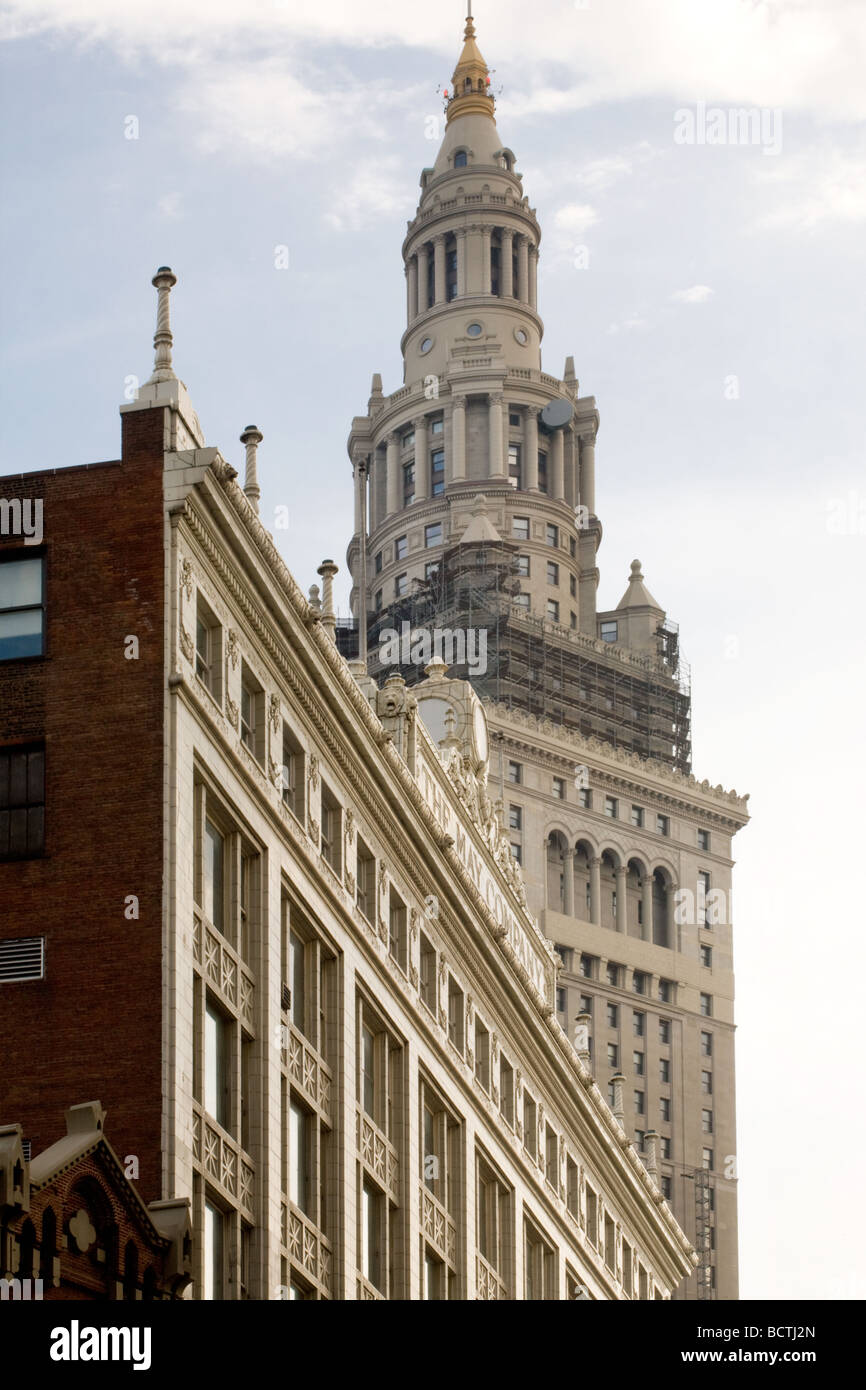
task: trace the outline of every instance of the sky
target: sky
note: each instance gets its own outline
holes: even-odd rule
[[[559,376],[573,354],[581,392],[598,400],[597,509],[603,523],[599,608],[615,606],[638,556],[650,589],[679,627],[692,675],[694,772],[750,796],[751,824],[737,836],[734,914],[737,985],[741,1296],[768,1300],[866,1298],[862,1259],[863,1052],[864,896],[857,887],[863,845],[866,490],[864,463],[864,247],[866,243],[866,8],[857,0],[538,0],[475,0],[477,40],[493,74],[498,126],[542,225],[539,289],[544,369]],[[242,470],[241,431],[257,423],[264,524],[287,506],[290,526],[273,534],[290,569],[306,591],[323,557],[336,559],[340,610],[347,613],[345,553],[353,521],[347,434],[379,371],[387,394],[403,384],[399,345],[406,307],[400,246],[444,125],[439,87],[447,86],[462,43],[462,0],[332,0],[326,7],[285,0],[153,0],[145,7],[100,0],[7,0],[0,4],[2,247],[0,473],[19,472],[117,458],[124,391],[151,373],[157,266],[173,267],[174,368],[188,387],[208,442]],[[757,108],[756,140],[738,139],[740,108]]]

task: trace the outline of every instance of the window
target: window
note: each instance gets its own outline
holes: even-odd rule
[[[560,614],[560,606],[558,601],[554,600],[548,600],[546,606],[546,615],[549,620],[559,623]]]
[[[645,1036],[645,1014],[641,1012],[633,1012],[633,1030],[634,1036],[639,1037]]]
[[[406,595],[408,591],[408,576],[405,572],[395,577],[395,597],[399,598]]]
[[[633,978],[633,992],[642,995],[646,994],[647,990],[647,977],[642,971],[634,971]]]
[[[635,1129],[634,1134],[634,1144],[637,1149],[642,1152],[644,1148],[645,1138],[645,1131],[641,1129]]]
[[[570,628],[575,631],[577,627],[577,618],[575,613],[572,610],[570,613]]]
[[[624,1293],[630,1299],[633,1295],[632,1247],[623,1239],[622,1248],[622,1280]]]
[[[609,1270],[615,1273],[616,1265],[616,1244],[615,1223],[612,1217],[605,1211],[604,1228],[605,1226],[605,1262]]]
[[[714,1152],[712,1148],[703,1148],[702,1153],[702,1167],[708,1170],[712,1170],[714,1166]]]
[[[521,577],[530,577],[530,557],[527,555],[519,555],[515,558],[516,574]]]
[[[644,811],[642,807],[636,805],[632,805],[630,819],[632,825],[638,828],[642,828],[644,824]]]
[[[431,456],[431,496],[441,496],[445,489],[445,454],[443,449],[439,448],[432,451]]]
[[[557,987],[556,992],[556,1006],[557,1012],[564,1014],[566,1013],[566,989],[563,987]]]
[[[573,575],[569,575],[569,589],[571,597],[576,597],[577,590],[576,581],[576,577]]]
[[[659,1074],[661,1084],[670,1084],[670,1059],[661,1058],[659,1064]]]
[[[196,674],[216,701],[221,703],[222,647],[222,630],[218,620],[209,607],[201,593],[197,597],[195,666]]]
[[[586,978],[595,978],[594,969],[595,957],[585,954],[581,954],[579,966],[580,970],[580,974]]]
[[[425,548],[429,548],[442,544],[442,523],[435,523],[425,526]]]
[[[574,537],[569,537],[569,551],[571,558],[576,558],[577,549],[576,540]]]
[[[383,554],[381,550],[376,553],[374,561],[374,571],[377,575],[382,572],[383,558]]]
[[[405,535],[396,539],[394,544],[395,552],[394,560],[399,561],[407,557],[408,549],[408,539]]]
[[[607,1025],[612,1028],[617,1028],[619,1023],[619,1010],[617,1005],[608,1003],[606,1008],[607,1016]]]
[[[303,823],[304,819],[305,781],[305,759],[302,747],[284,722],[282,744],[282,799],[286,807]]]
[[[244,661],[242,665],[241,676],[240,728],[242,742],[258,762],[263,763],[265,748],[264,690]]]
[[[536,1102],[524,1087],[523,1110],[523,1127],[524,1131],[523,1138],[524,1147],[534,1159],[537,1152],[537,1111]]]
[[[436,970],[436,952],[435,948],[425,934],[420,933],[420,956],[419,989],[421,1000],[435,1017],[437,1005]]]
[[[361,1219],[361,1271],[365,1280],[375,1288],[383,1291],[383,1266],[381,1249],[383,1196],[373,1185],[369,1179],[365,1178],[362,1184]]]
[[[489,1093],[491,1080],[490,1061],[490,1032],[476,1014],[475,1021],[475,1078],[483,1089]]]
[[[587,1185],[585,1193],[586,1213],[586,1236],[591,1245],[597,1247],[598,1239],[598,1198],[596,1192]]]
[[[546,527],[546,542],[548,546],[558,548],[559,544],[559,529],[557,525],[548,523]]]
[[[559,1188],[559,1138],[548,1122],[545,1126],[545,1174],[546,1180],[557,1192]]]
[[[376,900],[375,871],[376,863],[374,855],[362,839],[358,835],[357,842],[356,877],[357,881],[357,904],[360,911],[371,925],[376,926]]]
[[[557,1299],[557,1262],[555,1253],[536,1227],[528,1220],[524,1220],[524,1299],[528,1301],[551,1301]]]
[[[660,1154],[663,1159],[671,1160],[672,1142],[670,1136],[659,1136]]]
[[[554,799],[566,800],[566,786],[565,779],[560,777],[554,776],[552,780],[552,788]]]
[[[309,1215],[311,1208],[311,1144],[312,1132],[311,1115],[293,1099],[290,1105],[289,1126],[289,1199],[304,1215]]]
[[[225,865],[225,838],[210,820],[206,818],[204,831],[202,881],[202,907],[205,915],[214,927],[221,932],[225,932],[224,909]]]
[[[713,1134],[713,1111],[708,1109],[703,1109],[701,1113],[702,1121],[702,1132],[706,1134]]]
[[[500,1071],[499,1075],[500,1089],[500,1113],[508,1125],[514,1126],[514,1073],[511,1065],[504,1054],[500,1054]]]
[[[619,985],[621,968],[620,966],[612,962],[608,962],[606,969],[607,980],[609,984],[615,987]]]
[[[444,433],[444,419],[441,415],[432,419],[430,423],[430,429],[431,435],[440,435]]]
[[[617,1068],[619,1063],[618,1054],[618,1045],[611,1043],[607,1043],[607,1061],[609,1066],[613,1068]]]
[[[382,611],[383,605],[383,590],[380,589],[376,591],[374,598],[374,609],[377,613]]]
[[[223,1296],[223,1236],[224,1220],[223,1213],[210,1202],[206,1200],[204,1213],[203,1288],[203,1296],[205,1300],[221,1300]]]
[[[709,993],[700,993],[700,1012],[702,1016],[708,1017],[712,1016],[712,997]]]
[[[454,167],[457,168],[466,167],[468,163],[468,155],[466,150],[459,150],[455,153],[454,160]]]
[[[669,819],[666,815],[657,814],[656,819],[656,829],[657,833],[663,836],[668,836],[669,832]]]
[[[546,569],[548,585],[558,586],[559,582],[559,566],[556,562],[548,561]]]
[[[604,813],[606,817],[617,819],[617,799],[606,795],[604,803]]]
[[[705,851],[710,851],[710,831],[703,829],[698,829],[697,834],[697,845],[700,850]]]
[[[530,527],[529,518],[519,517],[512,517],[512,534],[515,540],[528,540],[530,535],[529,525]]]
[[[0,941],[0,983],[12,983],[44,978],[44,957],[45,937],[40,937],[8,939]]]
[[[712,969],[712,947],[708,945],[701,945],[700,950],[700,962],[702,967]]]
[[[464,994],[454,979],[449,974],[448,993],[448,1032],[449,1040],[462,1056],[464,1049]]]
[[[671,1025],[669,1020],[662,1018],[659,1022],[659,1042],[664,1045],[669,1045],[671,1038]]]
[[[558,943],[554,943],[554,949],[560,958],[564,969],[570,971],[572,970],[573,956],[573,949]]]
[[[663,978],[659,980],[658,991],[658,997],[660,1002],[669,1003],[673,1002],[674,988],[674,982]]]
[[[407,913],[406,906],[391,886],[389,900],[389,954],[404,974],[407,970]]]
[[[520,831],[522,828],[522,808],[514,805],[509,805],[509,815],[508,824],[510,829]]]
[[[617,641],[618,626],[616,621],[601,622],[600,629],[600,634],[602,642],[613,643]]]
[[[415,499],[415,467],[414,460],[403,465],[403,506],[406,507],[414,503]]]
[[[401,440],[401,449],[404,451],[414,446],[415,438],[415,434],[414,429],[411,429],[402,435]]]
[[[334,795],[326,785],[322,782],[321,803],[321,855],[339,877],[342,873],[342,808]]]
[[[566,1206],[569,1214],[577,1220],[579,1211],[579,1176],[578,1165],[568,1154],[566,1160]]]
[[[522,784],[522,765],[513,761],[509,761],[507,771],[507,779],[510,784],[517,785]]]
[[[579,997],[580,1011],[582,1012],[592,1014],[593,997],[582,993]]]
[[[519,593],[512,596],[512,603],[516,606],[528,611],[530,606],[530,595],[527,593]]]
[[[666,1123],[670,1123],[671,1117],[671,1099],[663,1096],[660,1100],[660,1117],[662,1122]]]
[[[45,776],[45,756],[43,744],[0,750],[0,860],[22,859],[41,854],[44,848]]]
[[[509,1189],[498,1177],[491,1166],[479,1156],[477,1160],[476,1212],[477,1220],[477,1245],[479,1254],[496,1276],[507,1286],[510,1273],[510,1261],[511,1197]],[[507,1287],[497,1293],[499,1298],[507,1297]]]
[[[713,1080],[712,1073],[707,1070],[702,1070],[701,1075],[701,1089],[703,1094],[710,1095],[713,1093]]]
[[[547,454],[539,451],[538,456],[538,483],[539,491],[546,494],[548,490],[547,485]]]
[[[661,1180],[661,1188],[662,1194],[666,1201],[670,1201],[672,1196],[672,1178],[668,1175],[662,1175]]]
[[[697,877],[697,902],[698,922],[700,926],[708,927],[712,926],[711,914],[707,909],[707,903],[711,885],[710,872],[700,871]]]
[[[213,1120],[225,1128],[228,1124],[229,1103],[228,1090],[228,1030],[226,1018],[209,999],[205,1009],[204,1034],[204,1076],[203,1099],[204,1108]]]
[[[710,1057],[713,1055],[713,1040],[712,1036],[709,1032],[701,1031],[701,1056]]]
[[[645,1111],[645,1093],[640,1090],[635,1090],[633,1094],[634,1098],[634,1109],[636,1114],[644,1115]]]
[[[588,788],[580,788],[578,791],[578,803],[580,807],[587,809],[591,809],[592,805],[592,791]]]
[[[429,562],[425,563],[424,577],[426,581],[428,581],[439,572],[440,564],[437,560],[436,562]]]
[[[20,553],[17,549],[13,552],[14,558],[0,560],[0,661],[42,655],[44,648],[44,563],[42,554],[19,559]]]
[[[633,1051],[633,1071],[636,1076],[643,1076],[645,1073],[645,1054],[641,1051]]]
[[[522,479],[521,458],[521,453],[519,444],[515,443],[510,443],[508,449],[508,467],[509,479],[512,487],[519,490],[523,485]]]

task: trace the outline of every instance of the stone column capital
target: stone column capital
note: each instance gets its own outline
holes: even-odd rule
[[[396,430],[388,433],[385,437],[385,442],[388,447],[398,446],[400,438],[399,434]]]
[[[520,408],[524,410],[526,420],[533,419],[537,420],[540,416],[541,412],[541,408],[535,405],[526,405]]]
[[[446,235],[443,233],[437,233],[432,237],[432,241],[435,246],[441,245],[445,243],[446,239]]]
[[[490,406],[502,406],[504,399],[504,392],[500,390],[498,391],[492,391],[488,392],[488,401]]]
[[[424,413],[412,418],[412,423],[413,429],[417,432],[419,432],[427,427],[427,415]]]
[[[483,224],[479,224],[482,235],[482,237],[486,238],[490,238],[492,234],[492,229],[489,225]]]
[[[452,394],[452,408],[463,410],[466,408],[467,400],[467,395],[463,393]]]

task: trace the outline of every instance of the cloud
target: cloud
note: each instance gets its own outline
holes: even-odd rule
[[[775,167],[754,173],[754,187],[763,204],[754,224],[760,229],[812,232],[822,224],[855,225],[866,222],[866,141],[861,141],[856,149],[831,147],[821,140],[795,156],[788,156]]]
[[[582,234],[590,227],[596,224],[598,220],[598,215],[595,208],[588,204],[573,203],[560,208],[553,216],[553,231],[563,241]]]
[[[157,200],[157,209],[160,214],[166,218],[174,220],[182,216],[181,208],[182,196],[181,192],[172,192],[164,195]]]
[[[648,322],[645,318],[635,315],[624,320],[610,324],[606,330],[607,334],[613,336],[622,333],[630,333],[641,330],[649,326]]]
[[[325,216],[325,221],[337,231],[358,230],[378,218],[393,219],[399,214],[411,217],[413,209],[412,185],[406,178],[399,159],[392,157],[363,167],[355,173],[347,186],[342,186],[333,194],[333,207]]]
[[[689,288],[674,292],[671,296],[672,301],[687,304],[699,304],[707,302],[712,296],[714,292],[711,288],[705,285],[696,285]]]

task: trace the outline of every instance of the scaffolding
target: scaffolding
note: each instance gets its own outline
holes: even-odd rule
[[[710,1183],[710,1172],[705,1169],[699,1169],[694,1172],[695,1192],[695,1246],[700,1260],[696,1269],[698,1300],[711,1300],[715,1298],[715,1290],[713,1286],[711,1252],[712,1229]]]
[[[466,663],[450,666],[451,676],[470,680],[479,696],[599,739],[614,747],[657,760],[684,773],[690,773],[690,672],[680,656],[677,625],[665,622],[658,626],[656,654],[643,656],[532,614],[521,604],[519,568],[515,546],[498,540],[451,547],[427,581],[414,580],[411,591],[368,619],[369,672],[379,683],[397,670],[410,685],[424,679],[423,667],[411,661],[382,661],[380,652],[383,633],[422,630],[487,632],[486,670],[474,673]],[[347,659],[357,654],[357,622],[338,622],[337,644]]]

